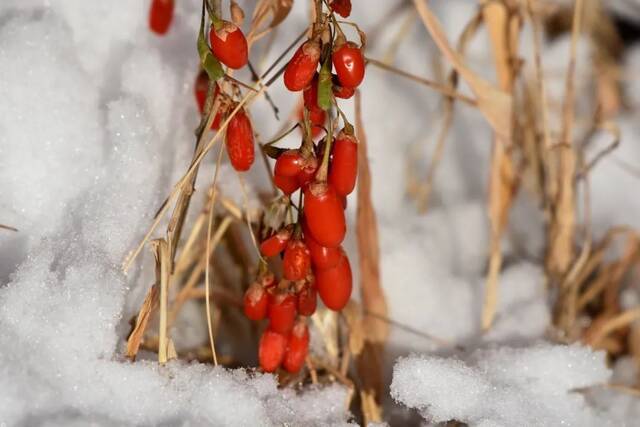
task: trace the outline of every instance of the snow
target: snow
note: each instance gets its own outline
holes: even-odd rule
[[[589,349],[578,345],[562,346],[541,344],[527,348],[511,348],[507,347],[483,349],[473,352],[464,360],[431,356],[413,356],[401,359],[396,363],[391,391],[392,396],[407,406],[418,409],[424,418],[434,422],[443,422],[453,419],[467,423],[471,426],[504,426],[517,425],[538,426],[561,425],[599,426],[607,425],[605,418],[585,404],[585,398],[574,390],[607,381],[611,374],[604,362],[604,353],[594,353]]]
[[[164,39],[150,34],[146,26],[148,1],[4,0],[0,8],[0,223],[18,227],[19,233],[0,230],[0,425],[345,425],[353,420],[346,405],[349,389],[338,385],[278,390],[275,378],[246,369],[228,369],[176,361],[160,367],[149,353],[133,364],[121,357],[129,323],[153,280],[153,267],[148,249],[127,277],[120,269],[123,258],[142,237],[159,206],[190,161],[197,118],[192,86],[198,64],[193,41],[199,18],[199,1],[177,1],[175,25]],[[426,215],[419,214],[406,191],[408,176],[423,181],[441,126],[441,99],[434,91],[370,66],[362,90],[375,206],[379,222],[382,282],[393,321],[385,358],[393,402],[384,402],[389,424],[457,420],[473,425],[631,425],[640,413],[638,399],[601,386],[605,382],[624,383],[638,375],[631,359],[616,360],[610,372],[603,355],[577,345],[565,346],[546,342],[552,315],[539,256],[544,249],[544,219],[527,188],[520,193],[510,217],[495,326],[483,336],[479,323],[489,239],[485,200],[492,132],[476,110],[458,104]],[[638,198],[628,197],[637,180],[621,163],[637,163],[637,119],[630,111],[618,118],[623,144],[594,168],[591,178],[594,238],[618,223],[638,227]],[[433,45],[418,20],[394,56],[397,67],[434,79]],[[386,8],[356,7],[352,17],[374,36],[370,42],[370,56],[382,59],[404,16],[380,26]],[[251,114],[260,142],[273,137],[297,100],[276,81],[269,92],[284,117],[278,123],[265,101],[251,106]],[[550,100],[562,100],[569,38],[543,43]],[[208,340],[200,308],[188,302],[172,330],[178,350],[192,348]],[[449,38],[454,39],[477,8],[471,1],[432,2]],[[274,59],[307,22],[307,9],[298,1],[264,62]],[[484,29],[467,49],[471,68],[493,80],[492,62]],[[240,206],[246,205],[238,178],[224,157],[219,174],[220,192]],[[593,101],[588,95],[590,46],[583,39],[579,45],[577,96],[582,106]],[[255,207],[268,184],[260,159],[245,177],[249,207]],[[188,223],[201,208],[203,191],[212,176],[216,148],[203,164]],[[354,229],[356,198],[351,199],[347,210],[350,229],[346,243],[354,267],[358,265]],[[638,81],[626,82],[630,105],[640,104]],[[633,71],[640,61],[640,48],[630,49],[624,67]],[[593,141],[589,157],[608,144],[612,136],[604,132]],[[222,350],[237,351],[221,325],[219,345]],[[624,294],[625,307],[635,307],[640,299],[635,288]],[[531,38],[528,26],[521,47],[531,53]],[[416,408],[426,420],[417,422],[407,408]],[[251,348],[237,360],[256,361]],[[293,134],[283,145],[294,146],[300,136]],[[353,117],[351,102],[343,102],[347,116]],[[559,115],[553,115],[552,126],[557,131]],[[359,299],[356,270],[354,298]],[[321,342],[314,328],[313,342]]]

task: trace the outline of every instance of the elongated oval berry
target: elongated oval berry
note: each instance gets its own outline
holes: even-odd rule
[[[346,233],[346,225],[344,213],[340,199],[334,189],[326,183],[317,181],[308,185],[304,191],[304,213],[311,236],[320,244],[327,247],[338,247],[344,238]]]
[[[251,122],[245,111],[241,109],[237,113],[230,121],[227,128],[226,139],[226,146],[232,166],[238,171],[247,171],[251,166],[254,160],[254,137]]]
[[[327,308],[336,311],[343,309],[350,299],[352,288],[352,274],[348,257],[344,253],[337,265],[328,269],[320,270],[316,272],[316,285],[321,299]]]
[[[173,18],[174,6],[174,0],[153,0],[151,4],[149,16],[149,23],[150,29],[158,35],[162,35],[166,34],[170,27]]]
[[[266,291],[260,283],[254,283],[246,290],[243,301],[244,312],[247,317],[252,320],[260,320],[265,318],[267,314],[268,304],[268,295]]]
[[[293,240],[288,243],[284,253],[283,264],[283,276],[288,280],[294,281],[303,280],[307,275],[311,263],[309,251],[305,243],[299,240]]]
[[[293,149],[292,150],[288,150],[281,154],[276,161],[274,169],[274,174],[289,177],[296,177],[300,172],[302,168],[303,160],[298,149]]]
[[[282,363],[284,369],[291,373],[296,373],[301,369],[305,362],[308,353],[309,343],[309,334],[307,326],[304,321],[298,321],[294,327],[289,337],[285,353],[284,359]]]
[[[275,293],[269,300],[268,314],[270,321],[269,327],[274,331],[283,334],[288,334],[293,326],[297,312],[297,301],[294,295],[287,293]]]
[[[351,0],[333,0],[330,5],[332,11],[336,12],[341,16],[345,18],[349,17],[351,12],[352,7]]]
[[[318,73],[315,73],[310,85],[305,88],[303,92],[303,96],[304,106],[310,111],[321,110],[318,104]]]
[[[281,229],[276,233],[270,237],[264,240],[260,245],[260,251],[264,257],[272,257],[277,255],[281,253],[286,247],[289,240],[291,236],[291,229],[286,227]]]
[[[296,177],[291,177],[274,174],[274,183],[284,194],[289,195],[293,193],[299,189],[300,185]]]
[[[341,131],[336,138],[332,150],[332,158],[329,171],[328,182],[335,190],[338,195],[342,196],[346,196],[352,192],[355,186],[357,177],[357,171],[358,147],[356,138],[353,136]]]
[[[273,372],[278,369],[283,360],[288,342],[287,337],[274,331],[267,329],[262,334],[259,345],[259,363],[263,371],[268,372]]]
[[[291,91],[300,91],[307,87],[311,82],[316,72],[321,54],[321,50],[319,42],[315,40],[308,40],[299,47],[287,65],[284,74],[284,82],[286,87]]]
[[[334,267],[340,261],[343,252],[341,246],[333,247],[326,247],[320,244],[312,237],[305,220],[302,223],[304,240],[309,250],[311,258],[311,263],[315,271]]]
[[[347,88],[354,88],[360,85],[364,78],[365,70],[365,64],[364,57],[360,48],[354,42],[346,42],[337,48],[332,55],[332,61],[341,85]]]
[[[347,99],[351,98],[355,93],[355,88],[349,88],[342,86],[336,74],[332,74],[332,91],[334,96],[338,98]]]
[[[201,115],[204,111],[208,89],[209,82],[209,78],[206,72],[203,69],[198,75],[194,89],[196,99],[199,111],[200,111]],[[211,126],[211,129],[218,130],[223,119],[225,106],[220,104]],[[214,93],[214,102],[220,93],[220,86],[216,83]]]
[[[248,60],[248,48],[247,41],[243,33],[238,26],[228,21],[223,21],[220,29],[216,30],[212,27],[209,35],[212,52],[219,61],[230,68],[235,69],[241,68],[247,64]]]
[[[306,284],[300,291],[297,296],[298,298],[298,311],[300,315],[305,316],[310,316],[314,314],[316,310],[317,306],[317,291],[314,285]]]

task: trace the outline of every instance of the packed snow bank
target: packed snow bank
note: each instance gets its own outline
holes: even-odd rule
[[[392,396],[403,404],[416,409],[429,421],[440,422],[455,420],[467,423],[472,426],[512,426],[516,425],[539,426],[563,425],[592,426],[606,425],[605,419],[584,403],[585,399],[576,389],[606,382],[611,375],[604,362],[605,355],[577,345],[563,346],[541,344],[530,348],[517,349],[508,347],[475,351],[464,359],[418,356],[413,356],[401,359],[396,363],[391,390]]]

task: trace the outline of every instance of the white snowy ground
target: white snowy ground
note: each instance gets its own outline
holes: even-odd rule
[[[152,362],[127,363],[121,356],[128,318],[135,312],[151,280],[152,268],[147,254],[138,268],[125,277],[119,268],[124,255],[139,241],[156,209],[190,159],[197,113],[191,90],[197,63],[194,45],[200,10],[197,0],[178,1],[174,26],[165,38],[154,37],[147,29],[147,1],[3,0],[0,6],[0,223],[18,227],[19,233],[0,232],[0,425],[318,425],[347,423],[346,390],[337,386],[304,392],[278,391],[273,376],[175,362],[162,369]],[[500,309],[495,329],[483,339],[477,338],[483,278],[488,243],[484,201],[491,132],[477,113],[459,105],[440,170],[430,214],[419,216],[405,192],[408,159],[419,165],[427,164],[430,148],[415,151],[415,147],[432,147],[439,127],[440,97],[426,89],[370,67],[362,91],[376,206],[381,236],[383,282],[393,320],[418,330],[465,345],[467,352],[456,352],[396,327],[388,344],[388,366],[402,356],[395,365],[387,411],[393,424],[417,423],[417,415],[391,400],[416,409],[431,423],[455,419],[479,426],[633,424],[640,412],[636,399],[599,388],[586,398],[572,389],[604,383],[612,377],[602,354],[577,346],[565,347],[544,343],[550,316],[540,269],[533,261],[542,248],[542,222],[530,198],[521,197],[514,212],[509,240],[505,241],[507,264],[501,278]],[[628,194],[636,179],[619,167],[614,158],[640,163],[640,149],[633,142],[639,131],[634,115],[619,117],[623,140],[617,152],[598,166],[592,178],[593,222],[598,234],[614,223],[640,226],[640,201]],[[370,56],[381,58],[403,17],[379,25],[392,0],[354,0],[353,19],[372,35]],[[419,74],[430,75],[432,46],[418,20],[397,53],[396,66]],[[468,0],[431,1],[451,39],[457,36],[476,6]],[[299,0],[278,35],[271,59],[304,27],[307,5]],[[255,129],[267,140],[281,127],[263,101],[252,109]],[[545,46],[545,66],[561,75],[569,47],[566,38]],[[481,33],[468,52],[475,70],[491,70],[485,35]],[[269,91],[285,113],[297,100],[278,83]],[[633,364],[625,359],[614,367],[614,382],[624,382],[636,376]],[[234,174],[225,166],[222,177],[226,194],[241,199]],[[640,85],[632,82],[626,91],[633,105],[640,105]],[[264,185],[264,173],[258,161],[249,178],[256,186]],[[629,69],[640,63],[640,49],[629,51]],[[198,188],[204,188],[213,168],[204,167]],[[562,82],[549,85],[552,96],[561,97]],[[204,338],[201,330],[191,330],[193,342]],[[524,36],[523,51],[531,51],[531,38]],[[355,258],[353,235],[346,244]],[[583,45],[580,58],[588,58],[588,46]],[[355,202],[347,209],[353,221]],[[186,335],[188,328],[173,335]]]

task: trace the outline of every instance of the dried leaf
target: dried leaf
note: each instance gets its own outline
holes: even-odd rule
[[[422,20],[424,25],[431,35],[438,48],[467,83],[477,98],[478,107],[495,132],[504,138],[507,142],[511,141],[512,125],[511,119],[512,115],[512,98],[510,94],[497,88],[470,70],[456,51],[451,47],[439,22],[424,0],[412,0]]]
[[[153,310],[157,307],[158,299],[158,285],[154,284],[150,288],[146,295],[142,305],[136,318],[136,324],[128,338],[127,343],[126,358],[135,359],[141,343]]]

